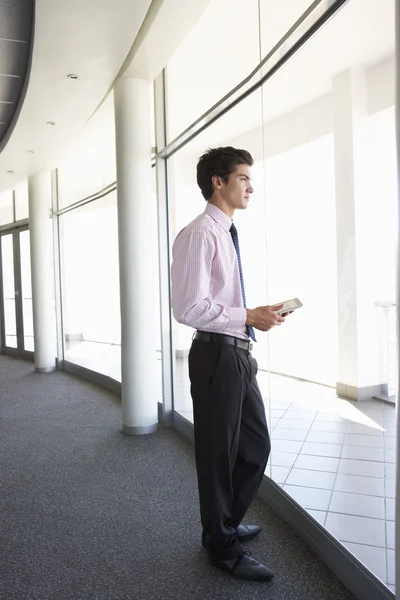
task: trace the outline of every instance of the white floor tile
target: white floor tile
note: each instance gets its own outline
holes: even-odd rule
[[[325,457],[317,456],[312,456],[300,454],[297,459],[294,465],[296,468],[327,472],[336,473],[338,469],[340,459],[336,458]]]
[[[385,463],[381,462],[377,462],[364,460],[346,459],[342,459],[340,460],[338,472],[344,474],[366,476],[384,478]]]
[[[385,521],[363,517],[333,513],[329,512],[326,521],[326,529],[340,541],[345,542],[350,542],[375,546],[385,548]]]
[[[299,407],[297,407],[297,410],[294,410],[288,409],[284,416],[290,419],[298,420],[313,421],[317,413],[316,411],[312,412],[304,410],[303,411],[299,410]]]
[[[287,429],[279,428],[275,428],[271,436],[273,440],[281,440],[300,441],[304,441],[307,436],[307,431],[303,430]]]
[[[379,448],[375,448],[356,446],[350,446],[344,445],[342,453],[341,458],[345,458],[361,460],[370,460],[376,462],[384,462],[384,453],[383,449]]]
[[[342,433],[346,433],[347,424],[342,422],[317,421],[314,421],[311,427],[311,431],[333,432]]]
[[[342,544],[362,563],[379,579],[384,583],[386,583],[386,550],[383,548],[345,542]]]
[[[387,479],[385,481],[385,487],[386,497],[390,499],[394,499],[396,497],[395,486],[395,480]]]
[[[301,451],[302,454],[305,454],[317,456],[323,456],[336,458],[340,458],[342,450],[342,446],[339,444],[327,444],[321,443],[305,442]]]
[[[283,484],[285,483],[289,474],[291,470],[291,467],[273,466],[272,464],[271,468],[271,472],[270,476],[276,483]]]
[[[308,509],[307,512],[319,523],[323,526],[325,521],[326,515],[327,514],[326,511],[322,511],[310,509]]]
[[[377,496],[384,497],[385,495],[385,479],[361,476],[342,474],[338,474],[336,480],[334,489],[337,491],[347,492],[356,494]]]
[[[396,465],[393,463],[387,463],[389,462],[385,463],[385,477],[388,479],[395,479],[396,477]]]
[[[319,412],[315,420],[320,422],[322,421],[329,422],[333,422],[345,424],[348,424],[349,422],[348,420],[338,415],[329,413]]]
[[[284,416],[279,421],[277,428],[292,429],[304,430],[308,431],[311,427],[312,421],[295,419],[291,419]]]
[[[294,486],[285,484],[283,488],[298,504],[304,508],[326,511],[328,507],[331,495],[331,490],[326,490]]]
[[[395,499],[393,498],[386,497],[386,520],[393,521],[395,521]]]
[[[266,409],[266,412],[267,418],[279,418],[279,419],[284,415],[285,411],[286,410],[276,409],[272,409],[270,410]]]
[[[387,462],[396,463],[396,451],[393,449],[389,449],[385,448],[384,453],[385,461]]]
[[[383,431],[374,427],[367,426],[367,425],[351,423],[352,424],[348,424],[346,431],[347,434],[351,434],[368,435],[382,437],[383,435]]]
[[[345,433],[335,432],[328,432],[314,431],[310,431],[307,436],[307,442],[325,443],[336,444],[343,444],[345,436]]]
[[[383,429],[385,429],[384,435],[388,437],[396,437],[397,426],[387,426]]]
[[[395,523],[392,521],[386,521],[387,546],[388,550],[389,549],[395,550]]]
[[[297,453],[283,452],[278,452],[273,447],[271,454],[270,461],[269,459],[269,464],[273,466],[292,467],[297,459],[298,455]]]
[[[384,445],[385,449],[390,449],[395,450],[396,448],[396,438],[394,437],[388,437],[384,436]]]
[[[272,440],[272,452],[282,452],[295,453],[299,453],[304,443],[299,441],[277,440]]]
[[[380,497],[334,491],[332,497],[329,509],[330,512],[334,512],[380,519],[385,519],[385,499]]]
[[[286,482],[289,485],[296,485],[302,487],[308,487],[315,488],[332,490],[336,477],[336,473],[328,473],[319,471],[293,468]]]
[[[396,585],[395,564],[395,551],[388,548],[387,553],[387,562],[388,580],[388,584],[392,585]]]
[[[358,435],[356,434],[346,434],[344,442],[345,445],[354,446],[358,446],[378,448],[383,448],[383,436]]]

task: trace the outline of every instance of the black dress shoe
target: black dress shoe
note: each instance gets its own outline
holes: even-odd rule
[[[257,536],[261,531],[261,527],[254,525],[248,525],[248,526],[240,524],[237,528],[237,537],[240,542],[247,542],[251,540]]]
[[[210,557],[210,563],[215,566],[227,572],[233,576],[242,579],[256,581],[269,581],[274,577],[274,573],[267,568],[267,567],[251,557],[246,551],[238,557],[228,560],[216,560]]]

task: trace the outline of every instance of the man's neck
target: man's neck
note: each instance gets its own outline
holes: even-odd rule
[[[226,214],[230,219],[234,219],[233,218],[235,211],[236,210],[232,208],[227,205],[222,199],[217,198],[213,198],[207,201],[211,204],[215,206],[220,210]]]

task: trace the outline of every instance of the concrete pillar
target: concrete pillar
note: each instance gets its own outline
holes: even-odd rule
[[[156,308],[157,246],[156,239],[157,231],[156,205],[152,197],[151,180],[151,149],[149,99],[149,83],[141,79],[128,79],[121,78],[114,87],[116,138],[118,217],[121,323],[121,368],[123,432],[133,435],[151,433],[157,429],[158,415],[156,376],[156,321],[159,317],[159,312]]]
[[[367,90],[365,72],[358,70],[349,70],[337,76],[333,81],[335,176],[337,228],[338,325],[338,369],[337,392],[340,396],[355,400],[369,399],[373,396],[387,393],[386,369],[381,359],[381,340],[377,310],[375,304],[379,296],[374,269],[379,268],[374,259],[374,246],[371,234],[376,199],[370,195],[368,185],[368,146],[366,142],[367,100]]]
[[[53,252],[52,232],[50,216],[51,196],[51,173],[47,171],[39,171],[28,179],[30,240],[32,291],[34,342],[34,363],[35,371],[42,373],[53,371],[56,367],[55,358],[56,347],[55,340],[55,328],[53,304],[53,266],[52,262]]]

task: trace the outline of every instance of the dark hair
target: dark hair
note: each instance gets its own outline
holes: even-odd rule
[[[253,165],[254,161],[250,153],[245,150],[235,148],[228,146],[208,150],[200,158],[197,165],[197,182],[201,190],[203,197],[208,201],[212,196],[214,192],[212,181],[212,176],[220,176],[227,184],[230,174],[234,172],[237,166],[241,164],[245,164],[249,166]]]

